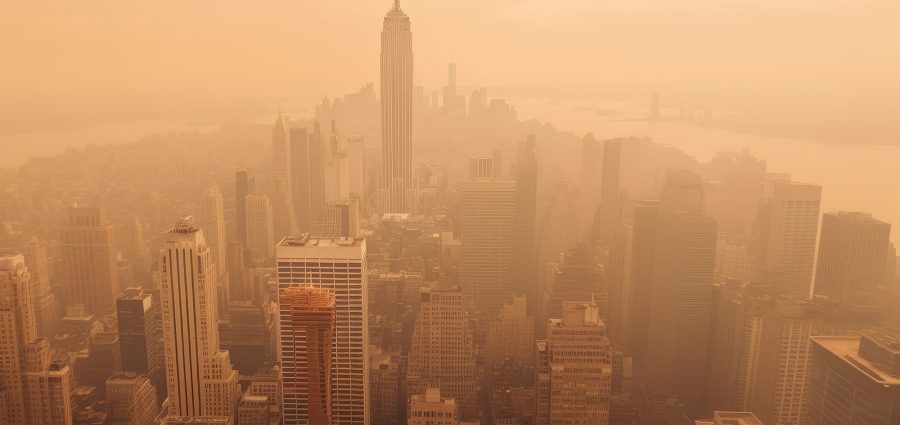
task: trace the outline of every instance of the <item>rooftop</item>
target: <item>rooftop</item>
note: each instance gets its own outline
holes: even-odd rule
[[[278,243],[278,247],[360,247],[364,242],[364,238],[332,237],[327,237],[313,236],[307,233],[298,235],[285,237]]]
[[[900,378],[892,376],[885,370],[859,355],[860,341],[860,337],[834,336],[821,336],[810,338],[816,344],[827,350],[832,354],[845,362],[860,373],[867,376],[875,382],[882,385],[889,386],[900,386]]]
[[[759,419],[752,412],[738,412],[716,411],[713,415],[713,423],[717,425],[762,425]]]

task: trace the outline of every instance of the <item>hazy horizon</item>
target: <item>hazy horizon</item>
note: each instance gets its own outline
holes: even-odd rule
[[[535,0],[428,2],[407,0],[401,3],[413,19],[414,83],[436,91],[445,84],[447,63],[458,62],[461,87],[490,87],[503,95],[645,102],[657,90],[666,106],[733,111],[753,123],[783,123],[806,134],[839,143],[900,144],[900,81],[899,28],[900,4],[891,0],[733,1],[687,0],[674,5],[662,0],[549,3]],[[52,1],[16,2],[0,18],[0,36],[11,41],[0,47],[5,64],[1,70],[0,135],[69,127],[72,122],[105,123],[157,117],[170,120],[193,120],[199,115],[221,117],[216,105],[276,99],[335,97],[378,79],[378,30],[390,2],[357,0],[253,3],[203,1],[187,2],[165,1],[139,4],[97,1],[70,3],[55,8]]]

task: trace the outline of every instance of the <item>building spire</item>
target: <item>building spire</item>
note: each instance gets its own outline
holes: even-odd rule
[[[400,8],[400,4],[399,0],[394,0],[394,10],[398,10],[397,11],[401,10]]]

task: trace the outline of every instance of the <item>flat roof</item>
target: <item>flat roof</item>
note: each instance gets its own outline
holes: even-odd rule
[[[859,356],[860,337],[832,336],[819,336],[817,337],[810,337],[812,341],[827,350],[862,374],[868,377],[877,383],[884,385],[895,386],[900,386],[900,378],[894,377],[878,366]]]
[[[282,239],[276,246],[276,255],[277,259],[288,258],[330,258],[353,259],[361,259],[365,257],[366,246],[364,238],[330,237],[314,236],[307,234],[288,236]]]

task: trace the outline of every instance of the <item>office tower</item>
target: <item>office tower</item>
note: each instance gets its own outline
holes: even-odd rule
[[[388,12],[384,19],[381,37],[381,86],[382,176],[380,213],[393,213],[414,212],[416,201],[416,190],[413,172],[412,114],[413,73],[412,35],[410,29],[410,19],[400,8],[399,1],[395,1],[393,8]]]
[[[649,293],[649,317],[646,352],[643,361],[650,390],[659,393],[677,395],[689,414],[696,417],[705,414],[707,351],[710,322],[717,229],[715,220],[703,215],[687,212],[660,214],[656,229],[656,243],[652,263],[652,281]]]
[[[455,399],[458,405],[460,418],[464,420],[477,419],[476,398],[475,350],[473,335],[466,312],[463,293],[455,287],[451,290],[433,290],[422,295],[419,313],[416,319],[409,355],[408,378],[408,395],[412,396],[424,394],[427,388],[439,388],[441,393],[448,397]]]
[[[660,193],[659,206],[661,212],[666,213],[681,211],[697,213],[703,213],[704,200],[703,185],[701,177],[695,173],[688,170],[678,169],[668,171],[665,183]]]
[[[290,153],[290,131],[287,125],[287,120],[279,113],[272,131],[272,170],[273,186],[271,195],[273,222],[273,233],[277,239],[297,232],[293,208],[292,191],[292,163]]]
[[[250,175],[248,171],[238,171],[235,176],[235,215],[236,221],[235,225],[238,241],[244,244],[247,243],[246,204],[244,199],[249,195],[255,194],[255,181],[254,177]]]
[[[166,233],[160,260],[161,284],[161,303],[169,417],[233,417],[236,404],[240,395],[236,372],[232,368],[228,352],[220,350],[217,325],[219,320],[216,298],[218,272],[202,231],[193,225],[191,216],[182,218],[173,229]]]
[[[166,385],[162,362],[163,358],[160,308],[159,301],[154,299],[149,293],[145,293],[137,288],[128,288],[117,300],[117,319],[122,371],[142,374],[146,376],[154,387],[159,401],[165,398]]]
[[[511,255],[513,279],[512,291],[526,295],[529,302],[529,311],[533,315],[537,308],[537,281],[536,276],[538,272],[537,261],[536,225],[537,205],[537,164],[535,148],[536,143],[533,135],[529,135],[525,142],[519,142],[519,150],[516,167],[515,212],[511,245]],[[499,167],[499,161],[495,160],[495,166]],[[530,351],[530,342],[528,346]]]
[[[310,232],[315,221],[321,213],[325,205],[324,148],[320,132],[316,123],[313,134],[309,134],[305,128],[290,128],[290,147],[292,178],[291,184],[293,205],[299,232]]]
[[[276,247],[279,290],[294,287],[331,290],[335,296],[336,322],[331,356],[331,376],[332,424],[369,424],[368,357],[368,306],[366,254],[365,240],[342,238],[338,239],[303,236],[284,238]]]
[[[818,334],[816,313],[803,301],[780,299],[760,307],[761,328],[758,350],[755,354],[758,358],[751,384],[748,410],[755,412],[764,423],[774,423],[788,425],[798,425],[803,423],[807,399],[810,355],[810,337]]]
[[[50,282],[50,269],[48,263],[46,246],[38,237],[34,236],[23,245],[22,249],[31,279],[30,290],[38,336],[49,338],[56,332],[61,317],[58,298],[54,292]]]
[[[469,179],[472,180],[490,179],[494,177],[494,170],[493,168],[495,165],[492,157],[473,157],[469,159]]]
[[[297,425],[309,423],[324,424],[331,424],[331,356],[335,330],[335,294],[327,289],[317,289],[306,287],[288,287],[279,291],[280,327],[280,363],[282,367],[282,383],[283,399],[282,416],[285,425]]]
[[[503,304],[512,297],[512,242],[516,209],[516,183],[512,181],[477,180],[459,182],[460,210],[460,239],[462,243],[460,258],[461,287],[476,313],[486,318],[492,318]]]
[[[446,109],[455,113],[465,113],[466,104],[465,97],[462,95],[458,94],[457,79],[457,67],[456,63],[450,63],[448,66],[448,84],[443,89],[443,107]]]
[[[561,319],[549,319],[546,341],[538,341],[536,381],[535,387],[538,392],[535,415],[535,425],[579,423],[604,425],[609,423],[610,389],[612,370],[609,344],[605,326],[600,317],[598,306],[590,302],[564,302]]]
[[[334,237],[338,238],[343,237],[353,238],[357,236],[359,232],[359,212],[357,199],[348,199],[328,203],[325,207],[322,215],[316,222],[313,228],[313,234],[322,237]]]
[[[215,261],[220,275],[227,273],[228,266],[227,243],[225,233],[225,225],[223,201],[222,195],[218,187],[209,187],[205,193],[204,198],[204,210],[202,227],[205,235],[209,235],[209,241],[211,253]]]
[[[11,425],[45,424],[50,425],[72,425],[71,397],[72,374],[70,369],[50,362],[50,348],[47,338],[38,338],[29,287],[29,273],[23,255],[12,251],[0,251],[0,423]]]
[[[601,199],[601,191],[604,145],[596,139],[593,133],[587,133],[582,140],[581,153],[581,165],[579,190],[581,227],[585,229],[590,229],[593,225],[595,215],[600,205]]]
[[[134,273],[143,276],[149,266],[149,257],[146,249],[143,232],[143,226],[140,220],[137,216],[129,216],[124,219],[124,222],[114,223],[115,229],[114,233],[117,250],[121,260],[127,261],[134,270]],[[127,287],[127,284],[120,279],[120,284],[122,288]]]
[[[115,372],[121,370],[121,361],[120,346],[118,336],[115,332],[93,329],[87,339],[87,356],[82,355],[76,358],[73,367],[75,378],[79,384],[96,388],[95,394],[102,400],[105,396],[105,380]]]
[[[887,424],[896,423],[900,409],[900,370],[897,360],[900,356],[900,344],[896,335],[888,333],[871,333],[856,337],[812,337],[812,364],[810,372],[809,399],[805,425],[838,424],[842,425]]]
[[[745,151],[741,153],[718,153],[707,166],[706,176],[707,180],[704,184],[704,212],[718,220],[720,232],[730,235],[749,239],[752,235],[752,229],[758,215],[759,206],[762,198],[767,166],[766,160],[757,159]]]
[[[229,305],[228,315],[219,321],[219,330],[220,348],[229,352],[233,366],[243,376],[253,375],[263,366],[276,360],[277,354],[277,330],[278,312],[277,305],[264,300],[260,299],[234,302]]]
[[[458,405],[454,399],[442,397],[441,388],[427,388],[423,394],[411,395],[409,402],[409,411],[407,417],[407,425],[460,425]]]
[[[600,204],[594,219],[593,232],[594,239],[603,244],[610,243],[615,233],[621,232],[622,216],[620,199],[620,175],[622,140],[608,140],[603,142],[604,147]]]
[[[534,324],[532,318],[526,312],[526,295],[515,295],[512,301],[504,304],[494,322],[490,324],[484,355],[486,367],[498,367],[506,359],[510,359],[514,363],[530,369],[533,365],[533,358]]]
[[[396,354],[390,354],[384,353],[379,350],[372,350],[370,364],[370,382],[371,420],[372,424],[397,425],[401,424],[401,418],[406,416],[406,393],[403,383],[405,379],[405,368],[406,358]]]
[[[106,387],[108,415],[109,425],[154,425],[159,413],[156,389],[145,375],[131,372],[115,373],[106,380]]]
[[[67,288],[66,305],[83,304],[86,312],[100,314],[113,311],[115,297],[119,293],[118,275],[116,269],[116,259],[112,225],[107,222],[105,211],[99,208],[71,207],[62,226],[61,243],[61,252]]]
[[[349,189],[350,180],[348,164],[348,156],[346,145],[343,140],[339,137],[335,122],[332,120],[331,133],[327,142],[324,146],[324,157],[325,161],[324,168],[324,174],[325,202],[328,203],[350,198]]]
[[[218,281],[221,286],[217,290],[220,308],[224,310],[230,301],[230,289],[228,279],[228,257],[223,202],[222,195],[217,187],[211,187],[204,193],[204,204],[202,228],[208,237],[211,254],[217,266],[217,270],[220,275]]]
[[[560,318],[563,311],[562,306],[565,301],[596,302],[601,311],[606,309],[607,293],[603,286],[602,277],[602,271],[599,265],[591,255],[590,251],[582,246],[567,251],[558,265],[558,269],[554,272],[550,284],[551,288],[546,299],[546,311],[549,319]]]
[[[26,344],[33,343],[37,337],[29,288],[29,276],[24,257],[20,254],[10,251],[1,251],[0,256],[0,315],[0,323],[2,339],[0,355],[0,382],[5,394],[0,401],[5,402],[0,411],[5,417],[3,423],[27,425],[27,400],[22,376],[24,369]]]
[[[885,264],[888,257],[891,225],[864,213],[842,211],[835,213],[827,213],[823,215],[814,291],[816,295],[841,297],[853,290],[872,290],[884,284]]]
[[[368,194],[368,165],[365,146],[363,137],[358,136],[352,136],[347,139],[347,163],[349,178],[349,183],[348,190],[350,198],[356,199],[364,202],[369,199]]]
[[[751,241],[739,236],[734,236],[719,232],[718,237],[717,245],[716,268],[715,275],[717,280],[726,279],[732,279],[742,281],[750,281],[753,277],[754,260],[752,250]]]
[[[653,92],[651,99],[651,106],[650,117],[649,115],[651,121],[655,121],[659,120],[660,116],[660,97],[658,92]]]
[[[268,196],[264,195],[249,195],[245,198],[246,206],[246,214],[247,236],[246,246],[251,251],[253,263],[258,265],[268,263],[273,256],[274,251],[272,209]]]
[[[254,299],[254,268],[252,262],[252,255],[246,247],[240,242],[231,242],[228,248],[228,265],[229,269],[228,273],[229,293],[232,299],[236,301],[245,301]]]
[[[34,362],[24,374],[25,384],[28,394],[28,410],[31,416],[31,423],[45,425],[73,425],[73,389],[75,384],[71,369],[67,366],[54,362],[49,361],[49,343],[45,340],[39,340],[35,347],[26,353]]]
[[[776,284],[781,294],[792,297],[803,299],[810,297],[813,272],[821,195],[821,187],[815,185],[775,181],[771,198],[760,209],[760,215],[757,225],[758,229],[756,258],[758,266],[766,281]]]

